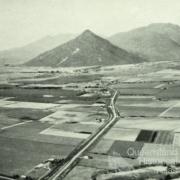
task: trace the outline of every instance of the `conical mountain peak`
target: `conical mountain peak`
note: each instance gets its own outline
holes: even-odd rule
[[[82,35],[94,35],[94,34],[91,30],[87,29],[84,31],[83,31]]]
[[[97,35],[88,29],[84,31],[83,30],[82,34],[79,35],[79,37],[88,38],[97,37]]]
[[[124,64],[142,62],[142,59],[131,54],[111,44],[111,43],[95,34],[89,30],[86,30],[82,33],[76,38],[72,40],[49,51],[42,54],[28,62],[27,65],[34,66],[47,66],[57,67],[58,66],[71,67],[86,66],[105,65],[105,66],[109,65]]]

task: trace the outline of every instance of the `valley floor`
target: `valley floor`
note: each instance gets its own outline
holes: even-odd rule
[[[127,171],[130,176],[133,169],[154,165],[174,165],[180,163],[180,131],[179,127],[180,109],[180,73],[177,62],[160,62],[158,63],[146,63],[134,65],[129,65],[105,67],[98,67],[62,69],[40,68],[10,67],[2,68],[0,76],[1,81],[0,88],[0,159],[0,174],[4,174],[12,176],[17,175],[25,175],[37,179],[54,168],[52,161],[65,159],[70,153],[92,134],[98,130],[108,119],[107,105],[111,97],[110,89],[117,90],[119,93],[115,105],[119,112],[119,116],[114,126],[95,143],[91,147],[80,159],[78,163],[69,173],[64,179],[69,180],[76,180],[94,179],[122,178],[126,177],[120,173]],[[157,178],[157,173],[152,174],[148,168],[149,176]],[[158,172],[162,169],[157,166],[153,170]],[[176,172],[179,173],[179,169],[176,166]],[[166,174],[161,172],[163,178]],[[147,168],[143,171],[147,172]],[[135,173],[139,174],[139,170]]]

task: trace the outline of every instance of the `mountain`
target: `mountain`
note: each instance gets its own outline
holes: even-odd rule
[[[15,64],[15,65],[24,63],[37,56],[42,53],[68,41],[74,38],[76,36],[72,34],[58,34],[60,35],[52,36],[48,36],[43,38],[39,40],[22,47],[12,49],[1,51],[0,52],[0,65],[9,64]]]
[[[100,65],[110,65],[121,64],[138,63],[144,61],[144,59],[139,58],[139,57],[113,45],[108,41],[96,35],[92,32],[88,30],[86,30],[76,38],[64,44],[57,47],[38,56],[25,64],[25,65],[34,66],[47,66],[56,67],[60,66],[69,67],[87,66]]]
[[[151,61],[173,60],[180,60],[180,26],[168,23],[155,23],[148,26],[139,28],[126,32],[116,34],[108,38],[110,42],[116,45],[121,48],[125,49],[130,52],[137,54],[142,57],[150,60]]]

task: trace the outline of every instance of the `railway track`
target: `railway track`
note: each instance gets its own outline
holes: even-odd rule
[[[113,94],[107,107],[107,111],[109,115],[109,117],[107,121],[101,126],[98,129],[98,130],[89,137],[81,144],[70,153],[65,160],[65,163],[62,165],[57,165],[56,167],[46,174],[39,178],[39,180],[61,180],[76,166],[79,161],[81,156],[91,147],[96,142],[114,125],[117,120],[117,117],[119,117],[119,114],[115,107],[115,103],[118,96],[118,91],[115,91]]]

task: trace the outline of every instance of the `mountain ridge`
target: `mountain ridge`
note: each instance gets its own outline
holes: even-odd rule
[[[61,44],[62,44],[75,37],[75,35],[73,34],[57,34],[59,35],[51,36],[47,36],[36,41],[34,41],[24,46],[10,49],[0,51],[0,63],[1,65],[6,64],[20,64],[24,63],[42,53],[45,51],[49,50]]]
[[[117,46],[127,50],[127,51],[135,53],[142,57],[146,58],[150,61],[154,61],[173,60],[180,60],[180,26],[174,24],[168,23],[154,23],[147,26],[134,29],[127,32],[118,33],[108,38],[109,41]]]
[[[134,63],[138,63],[143,61],[142,59],[133,54],[131,54],[125,50],[122,49],[116,46],[111,44],[108,40],[102,38],[91,31],[90,30],[86,30],[74,39],[71,40],[66,43],[55,48],[51,50],[41,54],[24,65],[35,66],[41,66],[42,64],[45,66],[53,66],[51,67],[60,66],[81,66],[102,65],[123,64]]]

